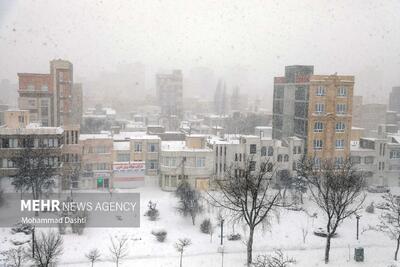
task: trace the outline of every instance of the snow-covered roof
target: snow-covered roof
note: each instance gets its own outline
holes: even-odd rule
[[[34,134],[41,135],[58,135],[63,133],[64,132],[63,128],[59,127],[43,127],[36,124],[30,124],[25,128],[9,128],[3,127],[5,128],[0,128],[0,134],[3,135],[36,135]]]
[[[193,152],[197,152],[212,151],[211,149],[207,148],[190,148],[186,146],[186,142],[184,141],[162,141],[161,144],[161,150],[164,151],[178,151]]]
[[[79,136],[79,140],[98,139],[111,139],[111,136],[108,134],[82,134]]]
[[[160,140],[160,138],[158,136],[154,135],[149,135],[145,132],[135,131],[137,132],[120,132],[119,134],[115,134],[113,137],[114,140],[122,140],[139,139],[158,140]]]

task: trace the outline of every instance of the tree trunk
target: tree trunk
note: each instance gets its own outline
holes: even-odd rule
[[[180,267],[182,267],[182,260],[183,252],[182,250],[180,257]]]
[[[326,240],[325,256],[325,263],[327,264],[329,261],[330,246],[331,244],[331,237],[328,233]]]
[[[249,240],[248,238],[247,249],[247,265],[250,266],[252,262],[252,253],[253,239],[254,231],[254,227],[250,227]]]
[[[398,257],[398,253],[400,245],[400,234],[397,239],[397,244],[395,254],[394,260],[397,261]]]

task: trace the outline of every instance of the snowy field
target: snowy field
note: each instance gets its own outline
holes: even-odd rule
[[[184,253],[183,266],[222,266],[222,255],[218,251],[220,241],[219,236],[220,228],[217,226],[211,242],[210,236],[200,232],[199,225],[204,218],[210,218],[215,225],[217,210],[205,206],[205,212],[197,218],[195,227],[192,224],[191,219],[182,217],[176,210],[177,200],[173,193],[164,192],[156,188],[142,188],[128,192],[141,192],[141,227],[120,229],[110,228],[87,228],[82,235],[67,233],[64,237],[64,252],[59,261],[59,266],[90,266],[84,254],[97,247],[102,255],[102,260],[94,266],[115,266],[111,259],[109,251],[110,237],[125,236],[129,238],[129,256],[122,260],[121,266],[179,266],[179,256],[174,246],[175,242],[180,238],[191,238],[192,244]],[[296,266],[310,267],[315,266],[326,266],[323,261],[324,253],[325,239],[312,234],[313,229],[324,226],[322,213],[315,208],[312,203],[307,200],[305,206],[310,213],[318,212],[318,218],[314,220],[301,211],[282,210],[279,215],[274,217],[271,222],[271,226],[267,229],[258,228],[255,236],[253,258],[260,254],[269,254],[275,249],[280,249],[289,256],[297,260]],[[338,231],[338,237],[333,239],[329,266],[350,266],[387,267],[394,263],[393,259],[395,247],[395,243],[382,233],[371,231],[362,233],[362,229],[377,224],[380,210],[375,208],[374,215],[363,212],[360,222],[360,240],[356,242],[356,218],[350,218],[341,225]],[[245,266],[246,258],[246,247],[242,241],[228,241],[225,237],[224,242],[225,249],[223,260],[224,266]],[[10,229],[0,227],[0,252],[12,247],[11,239],[18,238],[10,233]],[[155,201],[160,212],[160,218],[156,221],[150,221],[143,215],[147,209],[147,204],[150,200]],[[360,246],[365,248],[365,263],[357,263],[353,260],[354,248]],[[169,233],[164,243],[158,242],[150,231],[164,228]],[[369,194],[364,206],[368,205],[372,201],[381,203],[381,194]],[[234,231],[242,234],[242,239],[247,237],[244,226],[236,225]],[[233,233],[232,223],[226,222],[224,229],[224,234]],[[309,229],[305,244],[303,240],[302,229]]]

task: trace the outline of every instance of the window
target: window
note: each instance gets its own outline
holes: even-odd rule
[[[364,160],[365,164],[373,164],[374,162],[374,157],[372,156],[366,156]]]
[[[170,177],[170,186],[173,187],[177,187],[177,177],[178,176],[174,175]]]
[[[325,105],[322,103],[317,103],[315,106],[315,112],[318,113],[324,113],[325,111]]]
[[[323,147],[323,140],[316,139],[314,140],[313,141],[313,146],[314,150],[321,150]]]
[[[152,160],[148,161],[148,167],[150,170],[154,170],[158,168],[158,164],[156,160]]]
[[[256,144],[250,144],[250,154],[256,154]]]
[[[107,152],[107,148],[104,146],[97,146],[99,147],[95,147],[95,153],[102,154],[108,153]]]
[[[341,122],[337,122],[335,128],[335,129],[337,133],[341,133],[345,131],[345,123]]]
[[[117,156],[117,161],[120,162],[129,162],[130,160],[130,154],[128,153],[118,153]]]
[[[164,186],[170,186],[170,182],[169,175],[164,175]]]
[[[140,143],[134,143],[134,152],[142,152],[142,144]]]
[[[347,105],[342,103],[341,104],[337,104],[336,107],[336,113],[339,114],[346,114],[347,112]]]
[[[337,139],[335,143],[336,145],[336,149],[344,149],[344,140],[342,139]]]
[[[344,160],[343,157],[335,157],[335,165],[337,166],[343,164]]]
[[[157,144],[153,143],[149,143],[151,144],[148,144],[148,152],[158,152],[158,151],[157,147],[158,148]]]
[[[46,85],[42,85],[41,87],[41,91],[48,91],[48,86]]]
[[[273,154],[274,150],[272,146],[269,146],[268,149],[268,156],[273,156]]]
[[[30,91],[34,91],[35,90],[35,86],[31,84],[30,83],[27,87],[27,90]]]
[[[316,90],[316,95],[319,96],[324,96],[325,94],[325,90],[326,92],[325,86],[318,86]]]
[[[338,88],[337,91],[337,96],[341,96],[342,97],[347,96],[347,88],[343,86],[342,86]]]
[[[319,168],[321,165],[321,159],[319,158],[314,158],[314,167],[315,167]]]
[[[261,146],[261,156],[266,156],[267,154],[267,149],[264,145],[262,148]]]
[[[315,122],[314,125],[314,132],[323,132],[323,126],[324,126],[322,122]]]
[[[400,150],[394,150],[390,151],[390,159],[396,159],[400,158]]]
[[[9,147],[12,148],[18,148],[18,139],[14,138],[10,138],[9,141]]]
[[[196,157],[196,167],[202,168],[200,167],[205,167],[205,157]]]
[[[284,156],[284,162],[288,162],[289,161],[289,157],[286,153]]]
[[[277,158],[278,163],[279,162],[282,162],[282,156],[280,153]]]
[[[36,106],[36,100],[34,99],[28,99],[28,106],[32,108],[35,108]]]

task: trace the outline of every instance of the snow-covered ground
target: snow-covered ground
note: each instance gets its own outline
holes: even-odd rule
[[[102,260],[94,266],[113,266],[109,253],[110,237],[125,236],[129,238],[129,256],[122,260],[121,266],[179,266],[179,257],[174,245],[179,238],[190,238],[193,244],[184,252],[183,266],[222,266],[222,255],[218,251],[220,241],[219,236],[220,227],[216,228],[211,243],[210,236],[200,232],[199,226],[203,218],[211,218],[215,224],[217,210],[207,206],[204,213],[197,218],[196,225],[192,225],[191,219],[182,217],[176,210],[177,200],[173,194],[156,188],[142,188],[132,191],[141,193],[141,228],[86,228],[83,235],[69,234],[64,235],[64,252],[59,261],[59,266],[90,266],[84,254],[97,247],[102,254]],[[307,201],[305,205],[310,212],[318,212],[318,218],[314,220],[308,217],[304,212],[296,211],[282,210],[279,216],[272,219],[271,226],[267,229],[258,228],[256,234],[254,242],[254,258],[259,254],[271,253],[275,249],[282,249],[288,256],[296,258],[297,262],[296,266],[326,266],[323,262],[325,239],[312,234],[313,229],[323,225],[323,217],[321,212],[317,210],[311,202]],[[350,218],[342,224],[338,231],[338,237],[333,240],[332,245],[330,266],[349,266],[388,267],[393,261],[395,242],[379,232],[369,231],[362,233],[362,229],[377,223],[380,210],[376,209],[374,215],[363,212],[360,222],[360,240],[356,242],[356,218]],[[246,247],[242,241],[229,241],[224,238],[224,266],[245,266],[246,258]],[[0,228],[0,251],[5,250],[13,246],[11,240],[17,238],[6,228]],[[160,212],[160,219],[156,221],[150,221],[143,215],[147,209],[147,204],[149,200],[155,201]],[[359,246],[365,247],[365,263],[357,263],[353,260],[354,248]],[[167,238],[164,243],[157,242],[151,231],[164,228],[168,233]],[[372,201],[376,203],[381,201],[381,194],[369,194],[365,206]],[[226,222],[224,229],[224,234],[233,233],[232,223]],[[235,225],[235,232],[241,233],[242,237],[247,236],[243,226]],[[305,244],[303,243],[302,228],[309,229]]]

